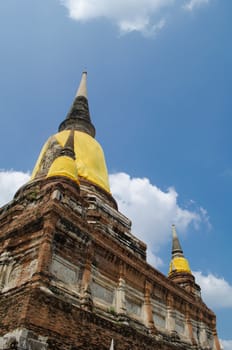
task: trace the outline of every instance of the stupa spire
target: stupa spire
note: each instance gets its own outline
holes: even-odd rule
[[[95,128],[91,121],[90,116],[87,95],[87,73],[83,72],[80,83],[75,96],[74,101],[68,114],[59,127],[59,132],[49,138],[42,150],[34,168],[32,175],[31,180],[40,179],[55,173],[53,172],[54,166],[53,162],[55,161],[55,165],[60,164],[62,159],[61,155],[69,156],[68,164],[75,160],[76,166],[78,171],[78,175],[80,179],[91,183],[110,193],[108,174],[103,151],[99,143],[94,139],[95,133]],[[76,154],[76,160],[73,158]],[[75,146],[73,150],[73,142]]]
[[[184,256],[183,251],[180,244],[176,231],[175,225],[172,225],[172,258],[170,264],[169,272],[169,276],[173,274],[179,272],[184,273],[182,272],[191,274],[191,272],[188,261]]]
[[[88,103],[87,92],[87,72],[83,71],[82,76],[74,101],[68,114],[67,115],[65,120],[61,123],[59,127],[59,131],[68,130],[72,129],[84,132],[88,134],[93,137],[95,137],[95,128],[91,121]]]
[[[80,84],[77,90],[76,95],[75,97],[82,96],[86,98],[86,99],[88,98],[87,95],[87,73],[85,70],[82,74],[82,78],[81,79]]]

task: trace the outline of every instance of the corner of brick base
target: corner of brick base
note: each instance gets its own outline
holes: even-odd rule
[[[22,328],[24,329],[16,329],[13,331],[4,335],[4,336],[0,337],[0,350],[47,350],[48,345],[47,342],[47,337],[37,336],[32,332],[27,330],[28,329]]]

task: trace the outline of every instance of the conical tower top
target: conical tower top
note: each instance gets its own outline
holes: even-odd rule
[[[72,129],[84,132],[88,134],[93,137],[95,137],[95,128],[91,121],[88,103],[87,92],[87,73],[85,70],[82,74],[82,77],[72,106],[64,121],[59,125],[59,131],[68,130]]]
[[[87,72],[85,71],[83,71],[82,76],[80,83],[80,84],[77,90],[76,95],[75,97],[77,98],[78,96],[82,96],[86,98],[86,99],[88,98],[87,95]]]
[[[170,264],[169,272],[169,276],[170,276],[174,273],[178,273],[179,272],[183,273],[187,273],[191,274],[191,272],[188,261],[184,256],[183,251],[180,244],[176,231],[175,225],[172,225],[172,258]]]
[[[69,173],[75,174],[75,170],[74,165],[71,171],[71,164],[76,164],[77,171],[80,182],[88,187],[88,183],[95,186],[99,186],[99,190],[103,190],[110,194],[110,189],[107,169],[103,151],[100,144],[94,139],[95,129],[91,121],[89,111],[87,96],[87,90],[86,83],[87,73],[83,72],[80,83],[75,96],[73,104],[66,118],[60,125],[59,132],[50,137],[42,149],[33,171],[31,178],[31,181],[47,177],[49,175],[54,174],[54,166],[61,166],[62,164],[69,168]],[[112,201],[113,205],[115,205],[113,199]],[[62,172],[60,168],[60,175]]]

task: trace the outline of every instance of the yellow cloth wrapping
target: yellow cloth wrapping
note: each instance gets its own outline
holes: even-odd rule
[[[75,131],[74,138],[74,149],[76,157],[76,160],[75,160],[77,168],[78,176],[88,180],[93,183],[98,185],[108,192],[110,192],[110,190],[108,178],[108,174],[105,162],[103,150],[97,141],[89,135],[83,132],[79,131]],[[70,130],[65,130],[56,134],[49,139],[44,146],[41,152],[32,174],[31,181],[35,178],[37,173],[40,169],[42,160],[46,152],[48,152],[50,143],[52,138],[55,138],[58,143],[63,147],[64,147],[70,132]],[[65,159],[63,165],[65,168]],[[62,166],[61,164],[58,166]]]
[[[71,158],[66,156],[62,156],[57,158],[53,161],[53,162],[48,172],[47,177],[58,176],[64,176],[71,179],[76,182],[78,183],[78,173],[76,165],[74,159]]]
[[[176,257],[172,259],[170,264],[169,273],[170,275],[173,272],[184,272],[191,273],[191,272],[188,261],[186,258],[182,257]]]

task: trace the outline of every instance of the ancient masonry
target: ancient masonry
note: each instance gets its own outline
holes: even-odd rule
[[[146,262],[146,245],[132,234],[130,220],[118,211],[117,204],[110,192],[108,177],[103,151],[95,138],[95,129],[90,118],[86,87],[86,73],[83,73],[80,85],[73,104],[65,120],[61,123],[58,133],[50,137],[41,152],[30,181],[17,191],[13,200],[0,209],[0,349],[41,350],[59,349],[70,350],[110,350],[144,350],[176,350],[205,349],[220,350],[216,327],[216,319],[214,314],[202,301],[199,287],[196,283],[180,245],[174,225],[173,229],[173,244],[169,275],[165,276]]]

